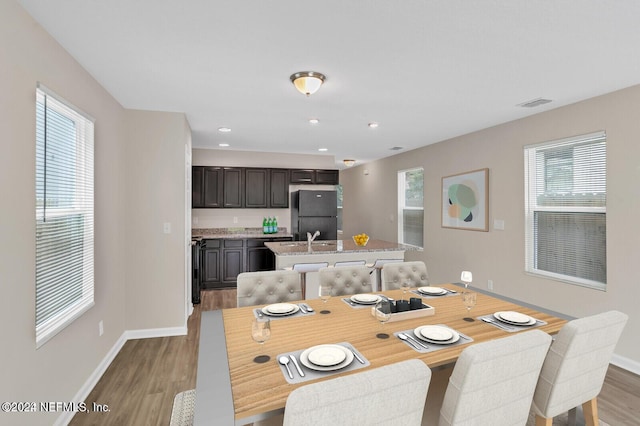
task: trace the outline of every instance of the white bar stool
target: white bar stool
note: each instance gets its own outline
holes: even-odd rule
[[[350,261],[339,261],[334,263],[334,267],[353,266],[361,266],[366,264],[365,260],[354,260]]]
[[[302,291],[302,295],[303,299],[306,299],[306,273],[311,272],[316,272],[320,269],[328,266],[328,262],[317,262],[315,263],[301,263],[293,265],[292,270],[297,271],[300,275],[300,279]]]
[[[376,272],[376,287],[373,291],[381,291],[382,289],[381,272],[382,268],[385,263],[392,263],[403,262],[403,259],[378,259],[372,264],[366,265],[372,269],[371,273]]]

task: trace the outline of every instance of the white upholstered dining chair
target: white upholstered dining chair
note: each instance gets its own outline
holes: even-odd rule
[[[351,295],[372,292],[370,269],[363,265],[358,266],[328,267],[318,270],[319,283],[319,287],[328,286],[332,288],[331,296]]]
[[[402,288],[402,282],[409,280],[412,287],[428,286],[429,284],[427,267],[425,263],[421,261],[411,261],[407,262],[385,263],[382,267],[381,279],[383,291]]]
[[[463,350],[451,374],[440,412],[439,426],[466,425],[484,425],[499,426],[526,425],[535,388],[542,365],[551,342],[551,336],[537,329],[519,333],[503,338],[471,345]]]
[[[258,305],[292,301],[303,299],[300,278],[298,272],[291,270],[277,270],[273,271],[251,272],[242,273],[237,276],[237,307]]]
[[[420,425],[427,393],[431,377],[431,371],[424,362],[416,358],[377,368],[303,386],[292,391],[286,401],[283,426],[292,426],[391,425],[404,426]]]
[[[536,415],[536,426],[551,425],[554,417],[582,404],[586,425],[597,426],[599,423],[597,409],[597,396],[601,390],[614,349],[628,318],[626,314],[616,311],[611,311],[570,321],[558,332],[548,353],[542,368],[533,400],[532,408]]]

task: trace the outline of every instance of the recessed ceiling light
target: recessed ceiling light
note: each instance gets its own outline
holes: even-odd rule
[[[376,128],[380,125],[376,122],[372,122],[367,125],[371,128]]]
[[[231,132],[231,129],[227,127],[222,127],[218,128],[218,131],[221,132],[226,133]]]
[[[328,148],[319,148],[318,151],[323,152],[329,151],[328,150]]]
[[[222,147],[228,147],[231,146],[227,143],[219,143],[219,146]]]
[[[313,119],[309,119],[309,123],[312,124],[317,124],[319,123],[319,119],[315,118],[311,118]]]

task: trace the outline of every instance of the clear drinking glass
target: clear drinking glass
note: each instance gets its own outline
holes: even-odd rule
[[[327,284],[323,284],[325,285],[320,285],[319,290],[319,296],[323,302],[323,306],[324,304],[326,307],[326,302],[331,298],[332,294],[332,289],[331,285]],[[327,314],[331,312],[325,308],[319,312],[322,314]]]
[[[384,324],[390,320],[391,316],[391,308],[390,303],[387,299],[382,299],[376,304],[375,311],[375,316],[377,320],[381,323],[381,329],[384,330]],[[381,332],[376,335],[377,338],[385,339],[389,337],[388,333]]]
[[[252,339],[262,345],[271,337],[270,319],[264,316],[253,319],[252,328]],[[270,357],[267,355],[260,355],[254,358],[254,362],[263,363],[269,361]]]
[[[477,293],[472,291],[470,291],[466,290],[462,292],[462,299],[463,303],[466,308],[468,313],[469,313],[472,308],[476,305],[477,297]],[[470,317],[469,317],[462,318],[466,321],[474,321],[474,319]]]
[[[403,297],[404,298],[406,294],[410,289],[411,287],[411,281],[407,280],[402,282]]]

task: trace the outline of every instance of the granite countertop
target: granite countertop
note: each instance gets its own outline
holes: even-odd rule
[[[345,253],[371,252],[392,251],[416,251],[421,249],[419,247],[398,243],[381,240],[370,240],[366,246],[358,246],[351,240],[319,240],[311,243],[311,249],[309,250],[307,241],[274,242],[268,242],[264,244],[273,251],[277,255],[281,256],[294,255],[315,254],[324,253],[328,254]]]
[[[236,239],[259,238],[282,238],[293,237],[292,234],[287,231],[287,228],[278,228],[278,233],[264,234],[262,227],[257,228],[192,228],[192,241],[198,241],[204,239]]]

